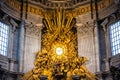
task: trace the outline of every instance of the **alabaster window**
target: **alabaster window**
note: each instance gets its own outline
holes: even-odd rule
[[[116,54],[120,53],[120,20],[110,25],[110,37],[111,47],[112,55],[116,55]]]
[[[8,41],[9,33],[8,35],[9,30],[9,26],[1,22],[0,23],[0,54],[6,56],[7,54]]]

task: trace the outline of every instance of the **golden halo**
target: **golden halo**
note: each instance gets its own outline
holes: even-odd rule
[[[53,42],[52,49],[52,57],[54,60],[59,59],[64,59],[66,57],[67,51],[67,46],[66,45],[59,42],[55,42],[54,44]]]

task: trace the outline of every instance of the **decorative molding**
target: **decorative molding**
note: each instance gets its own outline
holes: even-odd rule
[[[107,28],[106,26],[109,21],[107,17],[100,25],[101,25],[104,32],[106,32]]]
[[[110,66],[114,66],[119,67],[120,65],[120,54],[117,54],[117,55],[110,57]]]
[[[13,26],[17,27],[18,25],[15,21],[15,19],[14,21],[11,17],[10,22]]]
[[[110,27],[108,26],[110,25],[116,21],[120,19],[120,15],[119,11],[120,10],[116,11],[105,19],[109,18],[108,19],[108,22],[106,26],[106,27]]]
[[[18,24],[15,22],[16,21],[11,18],[9,22],[10,22],[12,26],[12,30],[10,30],[14,33],[18,28]]]
[[[2,68],[7,69],[8,69],[8,59],[7,61],[5,60],[0,59],[0,64]]]

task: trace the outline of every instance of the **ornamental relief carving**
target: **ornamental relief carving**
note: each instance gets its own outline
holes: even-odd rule
[[[34,35],[32,36],[36,35],[34,36],[40,36],[41,30],[43,28],[42,24],[38,25],[36,25],[32,23],[28,24],[27,23],[25,27],[26,29],[26,34],[29,35]]]
[[[85,23],[87,24],[82,24],[78,26],[77,27],[78,34],[82,36],[88,36],[93,35],[93,31],[94,27],[95,27],[93,23]]]

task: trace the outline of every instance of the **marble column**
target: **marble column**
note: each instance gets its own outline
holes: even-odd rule
[[[100,61],[100,47],[99,34],[99,27],[97,23],[95,24],[94,33],[94,37],[93,37],[95,41],[94,42],[95,46],[94,44],[95,51],[95,55],[96,59],[97,64],[96,62],[97,66],[96,64],[97,67],[96,70],[97,68],[96,72],[100,72],[101,68],[100,70],[101,66]]]
[[[23,72],[23,68],[24,60],[24,42],[25,36],[24,38],[25,31],[25,27],[24,29],[25,25],[25,21],[21,21],[21,23],[19,27],[20,27],[19,34],[19,39],[18,52],[18,63],[19,67],[18,70],[19,72]]]

